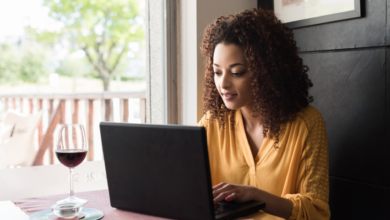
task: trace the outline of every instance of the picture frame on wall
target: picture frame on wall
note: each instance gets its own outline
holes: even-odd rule
[[[277,17],[287,26],[291,28],[297,28],[319,24],[355,18],[363,17],[363,0],[258,0],[258,8],[274,10]]]

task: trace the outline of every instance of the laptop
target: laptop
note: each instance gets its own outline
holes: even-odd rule
[[[104,122],[100,122],[101,137],[111,206],[116,208],[144,214],[174,219],[198,220],[233,219],[259,211],[265,207],[265,203],[257,202],[238,203],[232,202],[224,202],[214,205],[213,200],[206,135],[204,127],[172,125],[139,124]]]

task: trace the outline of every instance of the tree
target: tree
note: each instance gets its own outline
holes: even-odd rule
[[[25,48],[25,49],[21,57],[20,64],[20,79],[25,82],[34,83],[39,83],[42,79],[46,78],[47,80],[49,73],[45,65],[47,61],[46,58],[44,51],[43,51],[38,48],[34,48],[28,47],[30,48]]]
[[[75,50],[82,49],[85,53],[87,59],[102,80],[105,91],[109,90],[109,84],[114,75],[119,63],[129,49],[128,44],[131,42],[141,42],[144,38],[143,24],[136,21],[141,19],[140,1],[134,0],[44,0],[44,5],[50,9],[49,16],[62,24],[62,29],[58,32],[46,30],[42,32],[34,30],[38,40],[54,42],[54,38],[66,38],[73,42]]]
[[[19,77],[19,58],[16,53],[11,46],[10,46],[6,44],[2,44],[1,46],[0,44],[0,82],[1,84],[8,83],[13,83],[18,81]]]
[[[27,47],[23,49],[19,52],[9,45],[5,44],[0,45],[0,83],[16,83],[21,81],[31,83],[37,83],[48,77],[48,72],[45,66],[47,62],[44,51],[39,48],[35,47]]]

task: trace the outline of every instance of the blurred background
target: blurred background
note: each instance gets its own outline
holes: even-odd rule
[[[50,117],[54,112],[57,105],[63,100],[64,110],[61,116],[60,123],[82,123],[93,133],[89,133],[94,150],[88,160],[102,160],[98,123],[103,120],[133,122],[141,122],[142,100],[146,89],[145,70],[145,0],[15,0],[11,1],[0,0],[0,119],[2,123],[8,111],[13,111],[23,116],[35,114],[42,110],[42,119],[34,136],[34,147],[37,152],[51,122]],[[50,159],[50,154],[45,154],[44,164],[57,163],[56,159]],[[92,115],[88,119],[92,107]],[[2,135],[6,132],[3,128]]]

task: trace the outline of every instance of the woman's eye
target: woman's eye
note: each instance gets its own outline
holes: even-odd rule
[[[232,73],[233,76],[238,76],[236,77],[241,76],[245,73],[243,72],[239,73]]]
[[[220,73],[216,72],[213,73],[216,75],[220,75]]]

